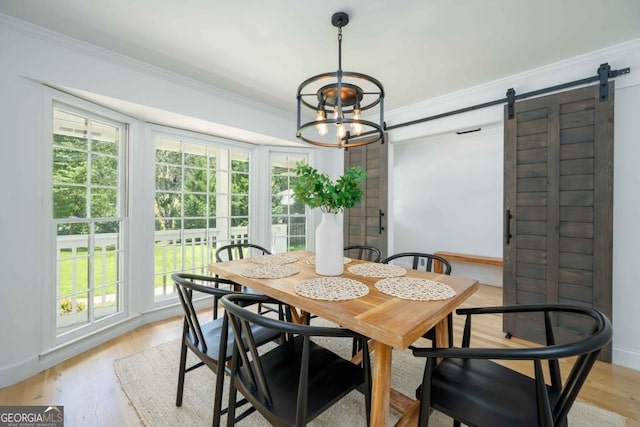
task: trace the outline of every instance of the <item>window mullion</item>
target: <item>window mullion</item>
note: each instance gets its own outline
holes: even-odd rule
[[[91,219],[89,225],[90,228],[88,246],[88,253],[87,290],[87,305],[89,322],[93,323],[95,319],[94,301],[95,283],[95,258],[94,260],[95,252],[95,222]]]
[[[181,257],[179,265],[180,270],[184,270],[185,266],[186,253],[185,242],[185,181],[186,183],[185,176],[186,171],[185,164],[185,143],[182,139],[181,144],[181,193],[180,191],[181,199],[181,206],[180,219],[181,223],[180,232],[181,241],[180,248]],[[174,268],[178,269],[178,266],[174,266]]]

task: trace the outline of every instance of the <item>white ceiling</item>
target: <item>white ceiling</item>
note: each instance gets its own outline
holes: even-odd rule
[[[337,69],[337,29],[331,25],[331,15],[338,10],[350,13],[351,21],[343,30],[343,69],[372,75],[384,84],[386,109],[390,110],[541,66],[628,40],[640,38],[640,0],[315,0],[183,0],[179,1],[139,0],[88,1],[84,0],[0,0],[0,12],[274,106],[294,112],[297,86],[309,76]]]

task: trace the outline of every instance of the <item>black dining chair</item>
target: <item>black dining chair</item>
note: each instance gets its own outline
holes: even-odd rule
[[[382,260],[381,263],[389,264],[392,261],[399,261],[403,264],[409,264],[411,269],[432,272],[433,273],[437,262],[441,263],[443,269],[443,273],[447,275],[451,274],[452,267],[448,261],[442,257],[433,254],[416,252],[404,252],[392,255]],[[448,341],[449,347],[453,347],[454,343],[453,336],[453,316],[450,312],[447,317]],[[423,337],[432,341],[433,347],[436,347],[436,335],[435,328],[432,328],[423,335]]]
[[[268,255],[272,253],[265,248],[256,244],[250,243],[235,243],[229,244],[217,248],[215,255],[217,262],[221,262],[239,259],[249,258],[261,255]]]
[[[219,278],[183,273],[176,273],[172,276],[184,313],[184,319],[181,344],[178,380],[176,400],[176,406],[182,406],[184,385],[186,373],[203,366],[210,368],[216,375],[213,417],[212,426],[218,426],[220,422],[220,416],[227,411],[222,409],[222,401],[223,381],[225,373],[225,362],[230,360],[233,350],[234,337],[228,325],[228,319],[224,316],[206,321],[202,320],[204,315],[198,311],[194,304],[199,298],[212,296],[220,298],[233,292],[219,287],[219,285],[231,286],[234,282]],[[256,347],[283,337],[276,331],[258,326],[252,326],[252,331]],[[190,350],[200,361],[187,368],[187,354]]]
[[[381,251],[377,248],[372,246],[364,245],[349,245],[344,247],[344,253],[346,257],[373,262],[379,262],[381,257]]]
[[[277,426],[304,426],[353,390],[360,390],[364,395],[367,426],[371,409],[371,388],[370,361],[366,337],[344,328],[296,324],[259,315],[243,306],[249,303],[265,303],[271,301],[267,296],[244,294],[236,294],[222,297],[222,303],[234,333],[236,343],[232,357],[227,426],[234,426],[236,394],[238,390],[270,424]],[[363,364],[357,365],[312,341],[313,337],[329,337],[333,340],[346,339],[358,339],[364,349]],[[267,352],[259,352],[254,344],[255,340],[253,330],[258,326],[292,337]],[[246,347],[238,343],[247,342]]]
[[[270,255],[271,252],[265,248],[256,244],[250,243],[235,243],[222,246],[217,249],[215,254],[216,262],[221,262],[249,258],[264,255]],[[259,314],[276,313],[280,319],[283,319],[285,314],[284,308],[282,304],[272,305],[268,305],[258,304]],[[245,287],[244,292],[259,294],[250,288]],[[236,284],[236,287],[240,287],[242,285]]]
[[[601,349],[611,341],[613,332],[610,321],[603,313],[591,308],[574,305],[522,305],[512,306],[457,309],[457,314],[466,316],[461,348],[414,348],[413,355],[426,358],[423,381],[415,393],[420,401],[419,426],[428,427],[431,410],[436,410],[454,418],[454,426],[466,425],[499,427],[504,426],[567,426],[567,415],[587,377]],[[471,347],[471,319],[477,316],[503,314],[528,316],[544,334],[546,344],[531,348],[485,348]],[[576,339],[566,340],[566,334],[556,324],[563,321],[562,326],[576,325],[578,319],[590,321],[590,328]],[[508,368],[497,362],[510,360],[529,361],[533,367],[534,377],[526,375]],[[560,359],[565,359],[571,369],[563,385],[560,367]],[[547,362],[547,373],[542,367]]]

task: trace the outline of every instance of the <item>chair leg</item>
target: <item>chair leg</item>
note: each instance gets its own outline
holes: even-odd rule
[[[214,403],[213,414],[212,427],[220,427],[220,419],[223,412],[222,409],[222,402],[224,382],[225,371],[224,369],[225,365],[223,361],[217,362],[216,371],[216,379],[215,390]]]
[[[180,407],[182,405],[185,374],[186,365],[187,347],[185,341],[184,331],[183,336],[181,342],[181,350],[179,368],[179,373],[177,391],[176,402],[176,406]]]
[[[429,427],[430,408],[428,404],[424,402],[421,397],[420,402],[420,406],[418,424],[419,427]]]
[[[217,361],[215,365],[215,374],[216,378],[215,383],[213,412],[212,427],[219,427],[221,415],[227,410],[222,411],[222,397],[224,385],[225,369],[225,363],[228,345],[228,332],[229,322],[228,324],[229,315],[225,311],[221,329],[220,342],[218,350]]]
[[[367,427],[370,427],[371,417],[371,410],[372,388],[371,367],[371,363],[369,349],[366,343],[366,339],[362,339],[362,341],[358,340],[358,346],[361,351],[363,351],[363,357],[362,366],[365,371],[364,375],[365,377],[364,385],[365,387],[365,393],[364,395],[365,399],[366,421]],[[364,351],[366,348],[366,352]]]
[[[432,372],[436,366],[433,358],[427,358],[423,375],[423,379],[421,387],[416,391],[417,393],[416,397],[420,400],[420,406],[418,424],[419,427],[429,427],[429,419],[431,412],[431,380]]]
[[[230,379],[229,395],[227,415],[227,427],[231,427],[235,425],[236,404],[237,392],[232,376]]]

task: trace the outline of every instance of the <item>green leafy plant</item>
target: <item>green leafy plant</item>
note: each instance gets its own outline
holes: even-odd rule
[[[327,174],[323,174],[314,168],[306,164],[300,162],[296,164],[296,174],[297,178],[293,183],[292,188],[295,199],[305,204],[311,208],[319,208],[326,213],[338,213],[347,208],[351,208],[360,202],[364,193],[360,187],[360,183],[366,179],[367,175],[360,167],[352,167],[347,169],[344,174],[337,179],[334,184]]]

